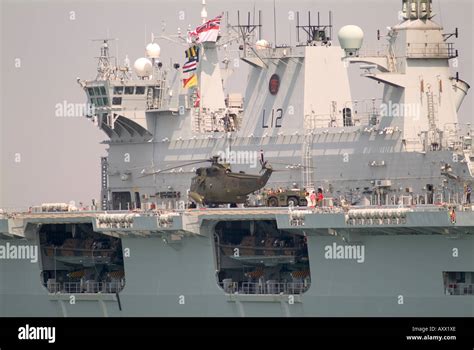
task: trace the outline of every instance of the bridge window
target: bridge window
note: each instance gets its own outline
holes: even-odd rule
[[[107,106],[109,105],[109,101],[107,91],[104,85],[100,86],[97,86],[88,88],[88,94],[90,99],[90,103],[96,106],[97,107],[102,107]]]
[[[344,127],[348,127],[353,126],[352,117],[352,112],[350,108],[344,108],[343,111],[343,123]]]
[[[113,105],[121,105],[122,103],[122,97],[113,97],[112,102]]]
[[[115,86],[113,91],[115,95],[119,95],[123,94],[124,88],[123,86]]]
[[[125,93],[126,95],[130,95],[134,94],[134,91],[135,87],[133,86],[126,86],[125,89]]]
[[[144,94],[145,92],[145,87],[143,86],[137,86],[136,89],[135,93],[138,95],[140,94]]]

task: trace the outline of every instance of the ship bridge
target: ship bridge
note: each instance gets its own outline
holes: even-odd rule
[[[134,64],[136,78],[132,77],[132,69],[127,55],[122,66],[117,65],[115,57],[110,56],[109,49],[109,42],[116,39],[97,39],[103,41],[98,59],[97,75],[95,79],[87,81],[78,78],[78,82],[84,90],[86,94],[91,113],[87,117],[92,118],[112,141],[148,141],[152,140],[153,121],[147,119],[147,112],[165,112],[174,113],[178,112],[177,99],[169,91],[167,75],[168,71],[163,68],[163,63],[159,60],[160,48],[156,43],[152,42],[147,47],[147,57],[138,58]],[[189,108],[190,100],[185,98],[180,104]],[[175,108],[170,107],[175,104]]]

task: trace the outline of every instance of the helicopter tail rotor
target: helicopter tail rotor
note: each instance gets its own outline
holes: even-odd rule
[[[261,150],[260,153],[260,162],[261,168],[260,173],[262,173],[267,170],[271,170],[272,169],[271,165],[268,164],[268,161],[265,160],[263,150]]]

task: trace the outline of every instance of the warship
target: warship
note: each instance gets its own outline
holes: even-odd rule
[[[474,208],[471,202],[474,162],[471,125],[459,123],[458,112],[470,86],[451,69],[459,54],[451,41],[459,32],[447,33],[435,21],[432,0],[403,0],[398,23],[378,35],[384,46],[376,51],[364,48],[364,31],[355,25],[344,25],[333,38],[332,13],[326,23],[295,13],[297,44],[293,46],[272,44],[261,36],[261,14],[233,23],[225,12],[208,18],[206,3],[202,1],[202,25],[174,36],[154,35],[143,56],[131,65],[128,57],[121,66],[110,55],[111,39],[102,39],[96,77],[91,80],[76,79],[91,106],[86,116],[106,134],[107,157],[101,158],[101,199],[86,208],[72,203],[39,203],[25,212],[4,210],[0,215],[0,316],[39,317],[207,316],[212,317],[268,316],[273,317],[391,316],[474,317]],[[232,179],[256,179],[261,161],[265,179],[242,198],[216,202],[211,193],[234,195],[245,185],[240,182],[212,182],[212,167],[198,167],[205,159],[215,159]],[[360,66],[363,77],[383,85],[383,96],[355,101],[351,95],[348,66]],[[249,67],[245,91],[234,91],[226,84],[238,63]],[[183,57],[161,59],[160,40],[171,40],[183,47]],[[205,172],[208,187],[203,196],[195,193]],[[238,58],[231,57],[235,46]]]

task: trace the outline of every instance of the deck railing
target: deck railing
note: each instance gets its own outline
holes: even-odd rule
[[[86,283],[76,282],[48,282],[46,286],[50,294],[51,293],[78,294],[83,293],[107,293],[114,294],[121,291],[124,286],[124,280],[120,281],[102,282],[88,281],[84,282]]]
[[[455,49],[453,43],[411,43],[407,45],[407,58],[443,58],[445,59],[458,57]]]
[[[278,295],[283,294],[287,295],[298,294],[302,294],[308,290],[310,286],[310,283],[298,282],[288,282],[266,281],[265,283],[251,282],[223,282],[219,283],[220,287],[227,293],[234,294],[236,293],[241,294],[266,295]]]
[[[449,295],[474,295],[474,284],[450,284],[446,289],[446,294]]]

